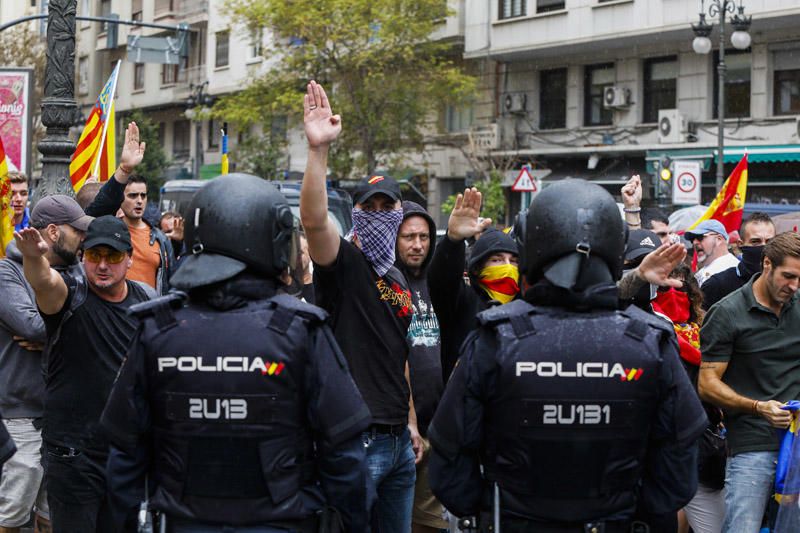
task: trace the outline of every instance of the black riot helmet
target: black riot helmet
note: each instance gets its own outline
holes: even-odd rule
[[[247,269],[259,275],[269,278],[276,278],[289,266],[294,229],[294,218],[285,197],[269,182],[252,175],[235,173],[218,177],[203,186],[193,197],[188,210],[184,239],[188,255],[170,281],[174,287],[185,290],[208,285],[231,278]]]
[[[605,278],[618,280],[621,276],[627,229],[623,222],[618,208],[612,196],[600,186],[578,179],[570,179],[552,184],[536,196],[529,209],[520,213],[514,231],[520,250],[520,271],[525,273],[528,283],[532,284],[544,277],[556,286],[570,290],[578,288],[580,280],[595,280]]]

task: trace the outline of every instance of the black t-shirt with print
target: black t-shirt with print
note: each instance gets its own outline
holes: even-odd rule
[[[411,296],[405,278],[395,267],[379,278],[360,250],[342,238],[336,262],[327,268],[315,265],[314,276],[316,303],[330,313],[331,324],[335,337],[347,360],[352,376],[371,412],[374,423],[395,425],[407,423],[409,391],[404,372],[408,353],[407,332],[412,316]]]
[[[84,302],[76,308],[62,326],[58,340],[49,355],[45,374],[46,394],[44,416],[44,439],[52,444],[105,453],[107,440],[99,424],[101,414],[122,361],[138,326],[138,320],[126,313],[130,306],[148,299],[147,292],[136,283],[127,280],[128,294],[122,302],[114,303],[103,300],[89,289]],[[68,297],[60,312],[53,315],[42,314],[49,338],[54,334],[75,296],[78,283],[71,274],[61,273],[68,288]]]

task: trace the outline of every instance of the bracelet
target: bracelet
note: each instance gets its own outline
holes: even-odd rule
[[[752,409],[753,414],[758,415],[758,406],[759,402],[758,400],[754,400],[753,402]]]
[[[126,167],[122,164],[120,163],[118,167],[123,173],[130,175],[133,171],[133,169],[130,169]]]
[[[641,212],[641,208],[637,207],[638,208],[625,208],[622,210],[626,213],[639,213]]]

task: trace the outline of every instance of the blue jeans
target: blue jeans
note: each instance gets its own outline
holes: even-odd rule
[[[758,533],[761,528],[762,521],[767,502],[774,488],[774,479],[778,452],[747,452],[738,454],[728,459],[726,468],[725,491],[725,501],[726,509],[725,518],[722,529],[723,533]]]
[[[414,493],[416,477],[415,458],[408,429],[399,436],[369,432],[362,433],[366,453],[366,457],[371,479],[375,488],[377,499],[376,506],[380,533],[410,533],[411,527]]]

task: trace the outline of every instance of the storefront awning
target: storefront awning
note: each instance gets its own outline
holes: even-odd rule
[[[735,164],[743,157],[744,153],[748,152],[748,163],[757,163],[800,162],[800,144],[787,144],[785,145],[734,146],[726,146],[724,150],[724,163],[729,164]],[[716,164],[717,151],[716,147],[694,149],[676,149],[648,150],[646,156],[649,171],[654,173],[653,162],[665,155],[673,160],[699,160],[702,164],[704,171],[710,171],[712,165]]]

